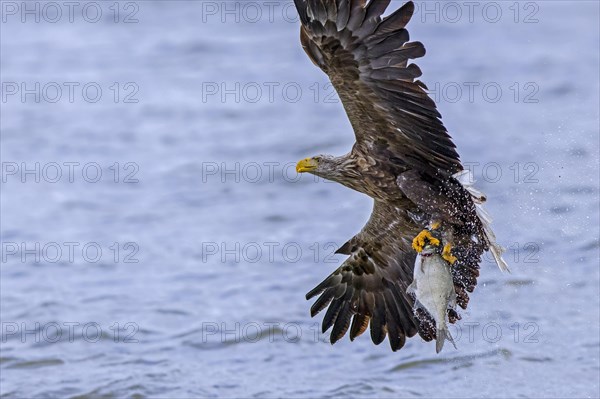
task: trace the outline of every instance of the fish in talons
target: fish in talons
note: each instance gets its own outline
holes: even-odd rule
[[[407,293],[415,296],[414,308],[424,310],[430,314],[436,323],[436,353],[440,353],[446,339],[450,341],[456,349],[456,345],[448,329],[447,310],[456,308],[456,297],[450,263],[443,257],[442,250],[447,251],[450,247],[446,245],[443,249],[437,240],[430,240],[424,246],[417,256],[414,269],[413,281],[407,289]]]

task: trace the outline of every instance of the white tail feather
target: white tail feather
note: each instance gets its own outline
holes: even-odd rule
[[[481,221],[489,249],[495,261],[502,272],[511,272],[506,262],[502,257],[504,250],[496,241],[496,237],[491,228],[492,218],[485,210],[482,205],[486,199],[485,195],[473,187],[474,181],[473,176],[470,170],[464,170],[453,175],[453,177],[458,180],[461,185],[471,194],[475,203],[477,215]]]
[[[483,193],[478,190],[473,186],[475,182],[471,170],[463,170],[463,171],[456,173],[453,177],[458,180],[461,185],[470,193],[474,200],[475,204],[482,204],[486,201],[486,197]],[[489,219],[489,215],[485,213],[488,219]]]

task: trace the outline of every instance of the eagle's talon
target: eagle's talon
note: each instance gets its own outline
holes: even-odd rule
[[[457,261],[456,257],[451,254],[452,246],[450,243],[447,243],[444,247],[442,252],[442,256],[448,263],[453,264]]]
[[[412,246],[415,251],[421,253],[426,244],[426,239],[431,245],[440,246],[440,241],[432,235],[428,229],[423,230],[413,239]]]

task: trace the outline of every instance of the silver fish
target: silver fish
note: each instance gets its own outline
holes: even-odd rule
[[[427,311],[434,318],[436,325],[436,354],[442,350],[445,340],[448,339],[456,349],[455,343],[448,330],[447,309],[454,309],[456,305],[456,294],[454,288],[453,280],[449,263],[444,260],[439,253],[438,248],[428,244],[418,256],[417,256],[414,269],[413,281],[407,289],[407,293],[414,294],[416,298],[415,305],[415,309],[421,308]]]

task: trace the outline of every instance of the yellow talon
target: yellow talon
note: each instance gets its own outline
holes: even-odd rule
[[[457,260],[457,258],[451,254],[452,245],[449,243],[445,245],[443,249],[442,256],[445,260],[451,264],[454,264]]]
[[[412,246],[415,251],[419,253],[422,251],[425,245],[427,239],[431,245],[440,246],[440,241],[436,238],[432,236],[428,229],[423,230],[413,239]]]
[[[441,222],[439,221],[434,221],[436,222],[432,222],[431,227],[432,230],[435,230],[439,228],[441,224]]]

